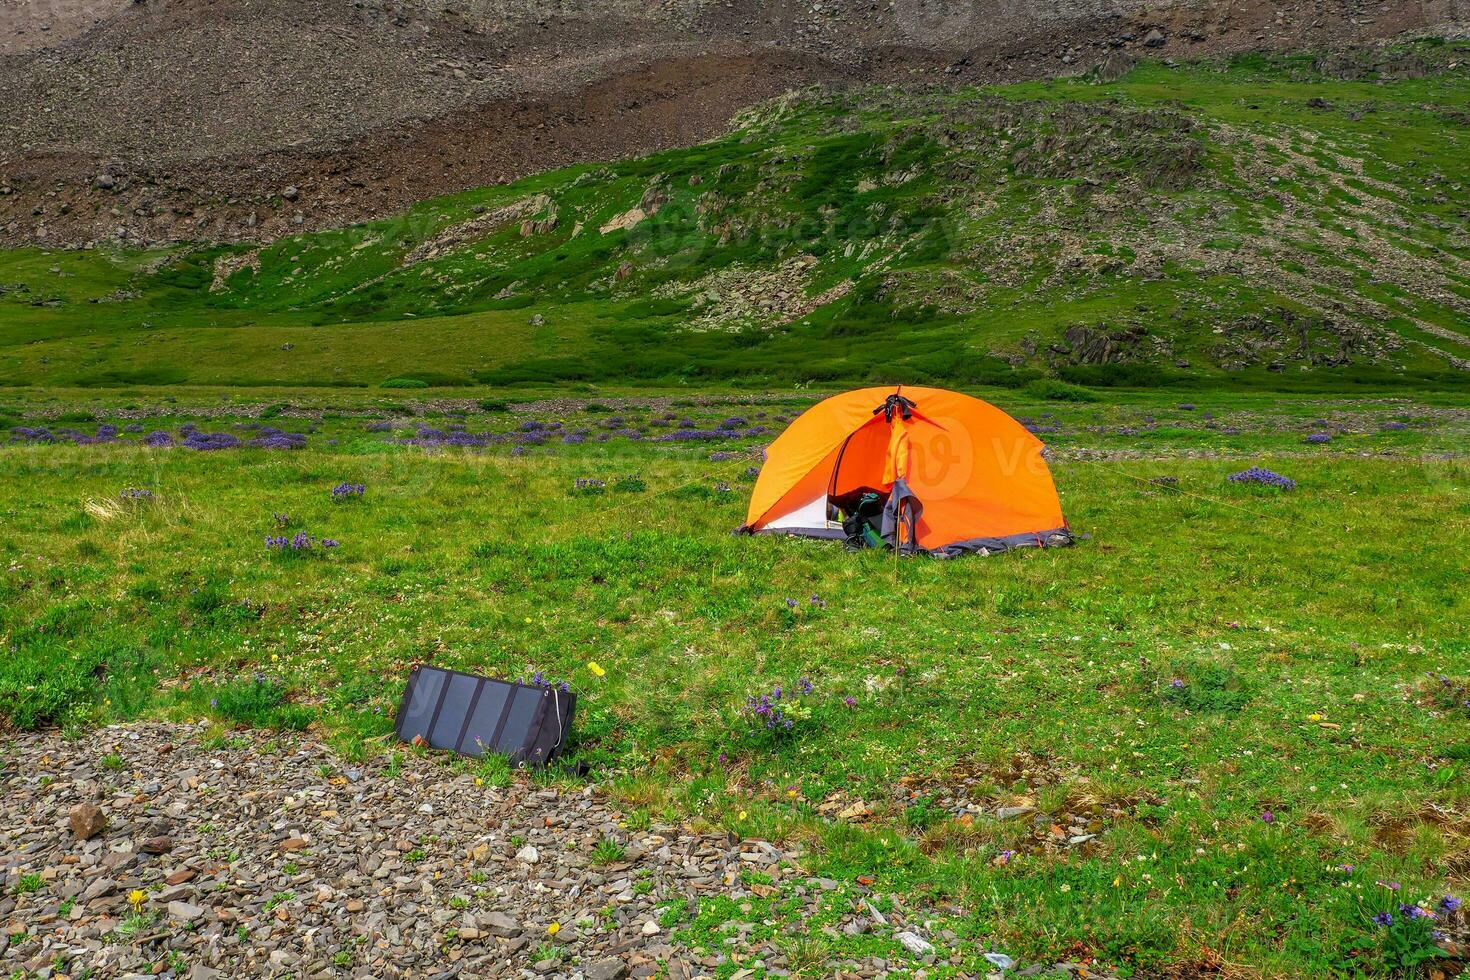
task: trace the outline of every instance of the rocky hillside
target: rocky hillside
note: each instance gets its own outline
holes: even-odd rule
[[[717,136],[735,110],[812,82],[985,82],[1075,74],[1122,55],[1192,56],[1260,48],[1333,47],[1451,26],[1470,17],[1463,0],[1219,0],[1157,3],[1140,0],[1050,0],[1040,3],[916,0],[789,2],[782,0],[596,0],[455,2],[451,0],[136,0],[0,0],[0,216],[0,240],[61,245],[95,241],[258,240],[390,214],[427,197],[495,183],[574,162],[622,158]]]
[[[1470,360],[1470,43],[1432,41],[1352,52],[1110,67],[1128,74],[987,88],[838,88],[787,95],[745,112],[727,136],[692,148],[598,166],[577,166],[425,203],[388,220],[281,239],[273,244],[0,253],[0,382],[13,383],[373,384],[399,377],[431,384],[763,378],[1015,383],[1045,373],[1090,383],[1155,383],[1188,376],[1231,376],[1275,387],[1327,373],[1341,381],[1459,383]]]

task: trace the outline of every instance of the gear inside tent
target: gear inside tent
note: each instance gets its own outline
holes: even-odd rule
[[[828,398],[802,414],[771,444],[755,486],[742,531],[838,539],[855,546],[893,547],[945,557],[1029,547],[1062,547],[1073,543],[1039,439],[1005,412],[975,397],[941,389],[900,386],[860,389]]]

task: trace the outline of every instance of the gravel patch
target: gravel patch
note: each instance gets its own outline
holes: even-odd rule
[[[589,786],[568,790],[540,786],[525,778],[494,787],[438,758],[405,753],[360,764],[345,762],[314,739],[239,732],[223,746],[205,739],[204,725],[143,724],[109,727],[76,741],[51,734],[18,736],[8,748],[0,781],[0,973],[34,976],[159,976],[444,977],[579,976],[589,978],[712,976],[730,958],[762,962],[772,976],[786,973],[782,949],[739,928],[723,951],[685,948],[664,920],[664,910],[720,896],[743,900],[776,886],[790,889],[813,909],[837,888],[852,911],[827,930],[888,935],[909,952],[840,962],[841,972],[867,977],[951,962],[932,910],[911,909],[897,900],[886,916],[873,913],[868,888],[808,876],[798,850],[663,824],[630,831],[615,804]],[[740,873],[756,869],[772,884],[745,886]]]

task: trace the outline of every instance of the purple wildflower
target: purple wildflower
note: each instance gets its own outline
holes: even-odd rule
[[[794,598],[788,597],[784,600],[786,604],[789,609],[795,609],[800,604]]]
[[[170,433],[160,430],[156,430],[143,437],[142,443],[147,446],[157,448],[172,446],[174,443],[174,438]]]
[[[365,484],[357,484],[344,482],[337,485],[330,491],[332,499],[337,500],[343,500],[355,497],[361,498],[365,493]]]
[[[1327,433],[1318,432],[1307,435],[1304,441],[1309,444],[1325,444],[1331,442],[1332,436]]]
[[[1171,688],[1177,689],[1181,689],[1186,686],[1184,681],[1179,678],[1173,678],[1170,683]]]
[[[571,693],[571,688],[569,682],[550,677],[540,670],[534,670],[528,681],[523,682],[532,686],[544,688],[554,688],[563,693]]]
[[[1462,902],[1458,897],[1447,894],[1440,899],[1439,908],[1442,912],[1451,913],[1457,911],[1461,908]]]
[[[224,432],[208,433],[193,429],[186,434],[182,444],[187,448],[199,451],[213,451],[237,448],[241,445],[240,439],[233,434]]]
[[[252,448],[271,449],[284,449],[288,450],[305,448],[307,444],[307,437],[299,433],[291,433],[272,427],[260,427],[257,438],[251,440],[246,444]]]
[[[814,683],[807,677],[801,677],[798,682],[799,689],[803,695],[811,694],[814,689]]]
[[[856,698],[851,695],[843,697],[843,702],[847,707],[851,708],[856,706],[857,702]]]
[[[16,426],[11,428],[10,433],[13,440],[28,442],[50,443],[56,441],[55,437],[47,428],[41,427]]]
[[[1261,467],[1251,467],[1245,470],[1227,476],[1228,481],[1236,483],[1253,483],[1266,486],[1278,487],[1284,490],[1292,490],[1297,486],[1296,481]]]
[[[1392,926],[1394,920],[1391,912],[1385,911],[1379,913],[1373,917],[1373,922],[1382,927],[1388,927]]]
[[[1260,818],[1264,823],[1270,824],[1275,822],[1276,818],[1273,812],[1268,810],[1261,813]]]

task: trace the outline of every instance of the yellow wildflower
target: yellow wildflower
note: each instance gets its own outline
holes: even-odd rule
[[[560,930],[560,926],[558,922],[553,922],[547,926],[547,934],[550,936],[555,936]]]
[[[128,896],[128,901],[135,913],[140,912],[142,906],[147,899],[146,893],[138,889],[133,889]]]
[[[603,677],[605,674],[605,670],[596,661],[589,661],[587,664],[588,669],[597,677]]]

